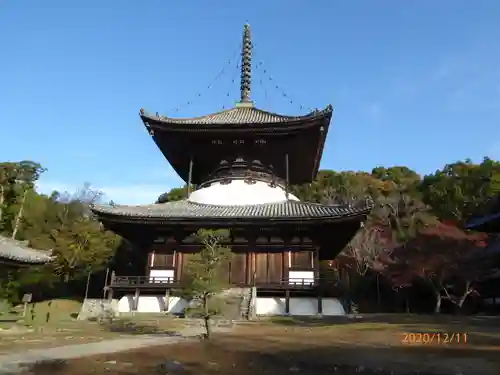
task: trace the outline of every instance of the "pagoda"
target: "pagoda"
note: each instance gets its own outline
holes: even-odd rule
[[[201,117],[187,118],[170,118],[140,110],[140,117],[151,137],[176,172],[187,183],[188,195],[184,200],[168,202],[161,197],[155,204],[133,206],[125,205],[95,205],[92,209],[102,224],[133,244],[136,258],[142,259],[141,274],[132,276],[113,273],[106,288],[110,294],[121,293],[118,305],[119,312],[180,312],[188,302],[171,295],[170,291],[182,285],[189,256],[201,248],[192,235],[202,228],[225,228],[230,230],[230,246],[233,253],[227,275],[229,283],[241,292],[242,303],[252,307],[256,314],[337,315],[345,313],[338,297],[323,285],[320,275],[320,261],[334,259],[358,231],[372,208],[371,199],[349,206],[330,205],[302,202],[290,192],[290,186],[312,182],[317,174],[333,111],[332,105],[302,116],[287,116],[258,109],[251,99],[252,65],[252,44],[250,26],[244,25],[242,46],[240,99],[233,108]]]

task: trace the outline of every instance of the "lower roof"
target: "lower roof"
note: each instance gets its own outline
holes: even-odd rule
[[[472,220],[466,224],[466,228],[469,229],[487,233],[500,233],[500,212],[497,213],[477,218]]]
[[[367,215],[373,207],[372,201],[368,200],[352,206],[342,206],[326,205],[289,200],[283,202],[247,205],[229,206],[195,203],[188,200],[177,201],[157,204],[130,206],[126,205],[94,205],[91,210],[101,219],[112,221],[155,221],[159,220],[173,222],[186,220],[204,222],[212,220],[223,221],[232,221],[240,219],[246,221],[258,221],[267,220],[292,221],[314,219],[342,219]]]
[[[50,262],[52,258],[51,257],[48,252],[36,250],[30,248],[21,241],[14,240],[1,236],[0,237],[0,261],[5,260],[12,262],[15,262],[29,264],[42,264]]]

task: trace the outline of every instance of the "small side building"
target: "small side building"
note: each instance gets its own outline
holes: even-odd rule
[[[500,313],[500,195],[491,200],[480,210],[486,214],[479,215],[468,222],[465,227],[468,229],[489,234],[488,245],[485,256],[489,257],[494,265],[489,273],[484,276],[479,288],[481,297],[483,301],[486,312],[495,313]]]
[[[44,264],[49,263],[52,259],[50,252],[37,250],[28,247],[28,244],[25,242],[14,240],[0,235],[0,265],[10,267],[19,267]]]

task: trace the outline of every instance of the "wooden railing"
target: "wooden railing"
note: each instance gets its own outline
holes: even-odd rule
[[[177,286],[182,286],[182,282],[176,281],[174,277],[132,276],[114,276],[111,281],[109,287],[144,287],[161,288]],[[284,278],[279,280],[256,280],[248,284],[244,283],[237,283],[238,286],[255,286],[259,288],[270,289],[311,289],[317,287],[321,282],[321,278]]]
[[[111,281],[111,286],[135,286],[158,285],[175,284],[176,282],[174,277],[160,276],[115,276]]]

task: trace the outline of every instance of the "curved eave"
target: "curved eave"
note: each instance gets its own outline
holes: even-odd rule
[[[329,223],[351,221],[363,221],[371,211],[374,205],[369,202],[363,205],[354,207],[347,209],[342,208],[340,213],[336,214],[322,214],[313,216],[303,215],[288,216],[284,215],[271,216],[267,215],[237,215],[233,214],[225,215],[206,215],[201,216],[185,215],[159,215],[152,212],[150,214],[131,212],[130,207],[126,206],[95,206],[91,208],[92,212],[96,215],[101,222],[139,224],[160,224],[183,225],[189,225],[193,226],[205,224],[225,226],[234,225],[242,226],[261,225],[298,224],[315,224],[319,225]],[[304,204],[314,208],[315,204],[309,203]],[[291,204],[304,205],[302,202],[293,203]],[[318,209],[326,207],[321,205],[317,205]],[[260,205],[248,206],[249,209]]]
[[[210,118],[217,118],[230,111],[240,110],[236,108],[204,116],[193,118],[171,118],[141,113],[140,116],[144,124],[148,130],[163,130],[187,132],[196,131],[220,131],[226,130],[247,132],[252,131],[260,131],[267,130],[288,132],[292,130],[298,130],[319,124],[328,126],[333,113],[333,108],[330,104],[325,109],[302,116],[285,116],[256,109],[254,110],[279,120],[267,121],[251,121],[253,119],[233,121],[211,121]]]

